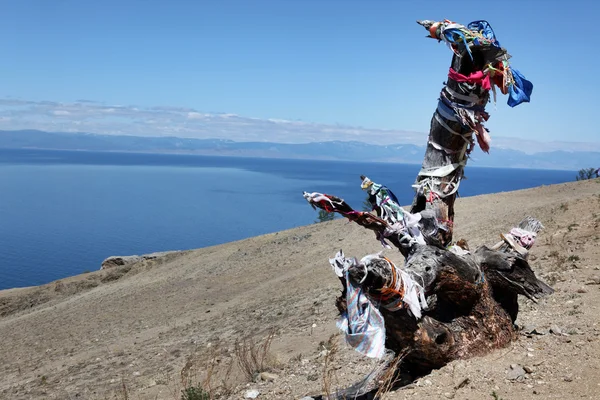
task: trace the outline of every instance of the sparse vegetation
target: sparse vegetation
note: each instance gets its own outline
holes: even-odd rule
[[[576,227],[580,225],[576,223],[575,223],[573,223],[568,226],[568,231],[570,232]]]
[[[378,399],[383,397],[387,393],[391,391],[398,382],[398,373],[400,364],[407,353],[398,353],[390,363],[382,375],[379,379],[380,384],[375,397]]]
[[[568,209],[569,208],[567,203],[562,203],[559,208],[560,208],[561,211],[567,211]]]
[[[571,262],[575,262],[580,260],[580,257],[577,255],[571,255],[566,259]]]
[[[238,365],[249,381],[254,381],[261,372],[266,372],[274,369],[277,363],[270,351],[270,347],[275,334],[272,330],[261,344],[256,343],[252,338],[241,341],[242,342],[236,341],[235,346],[235,353]]]
[[[332,390],[334,386],[337,386],[337,378],[335,374],[335,369],[332,365],[333,361],[337,355],[338,349],[337,335],[331,335],[327,342],[323,343],[322,346],[324,349],[325,354],[323,367],[322,384],[322,389],[325,394],[327,399],[331,397]]]
[[[186,388],[182,390],[181,400],[211,400],[210,394],[206,391],[199,385]]]
[[[559,252],[555,250],[551,252],[548,255],[549,258],[554,258],[555,260],[555,270],[560,271],[566,270],[565,265],[567,261],[567,257],[559,253]]]
[[[120,394],[121,395],[123,400],[129,400],[129,392],[124,378],[122,377],[121,379]]]
[[[577,177],[576,175],[576,180],[578,181],[583,180],[587,180],[595,178],[599,177],[598,176],[598,172],[597,174],[598,169],[591,167],[593,168],[586,168],[579,170]]]
[[[491,395],[494,400],[504,400],[495,392],[497,391],[492,391]]]
[[[234,383],[231,378],[234,362],[233,358],[229,358],[229,361],[223,362],[223,354],[218,345],[211,348],[210,353],[201,355],[191,355],[187,357],[186,362],[180,372],[181,384],[181,400],[212,400],[222,398],[227,398],[233,391]]]
[[[326,211],[324,210],[319,210],[318,216],[316,221],[314,222],[317,223],[335,220],[335,213]]]

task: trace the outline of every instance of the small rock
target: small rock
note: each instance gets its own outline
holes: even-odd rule
[[[314,400],[314,398],[309,396],[306,396],[300,399],[301,400]]]
[[[507,372],[507,379],[512,380],[518,380],[523,379],[523,378],[526,373],[526,372],[520,365],[516,364],[512,364],[511,363],[510,368]]]
[[[558,326],[554,325],[550,327],[550,333],[557,335],[562,335],[562,331]]]
[[[523,366],[523,370],[524,369],[526,373],[530,374],[534,372],[534,369],[532,367],[528,366]]]
[[[428,379],[427,378],[424,382],[425,387],[426,386],[430,386],[432,385],[432,381]]]
[[[330,352],[329,350],[323,350],[319,353],[318,357],[323,357],[327,356]]]
[[[577,293],[587,293],[587,290],[583,288],[579,288],[577,291]]]
[[[133,376],[139,376],[142,374],[138,371],[134,371],[136,372],[133,372]]]
[[[534,325],[528,324],[521,327],[521,331],[525,333],[531,333],[536,329]]]
[[[100,269],[103,270],[135,263],[143,260],[141,257],[136,255],[132,256],[112,256],[105,259],[102,263]]]
[[[102,262],[100,270],[103,270],[136,263],[145,260],[150,260],[165,256],[171,254],[179,252],[180,251],[166,251],[162,252],[158,252],[147,254],[140,256],[136,255],[128,256],[113,256],[109,257]]]
[[[259,376],[260,379],[264,381],[275,381],[278,377],[278,375],[272,373],[266,372],[261,372]]]
[[[563,379],[565,382],[571,382],[573,381],[573,377],[570,375],[565,376]]]
[[[527,335],[544,335],[548,332],[541,329],[536,328],[534,325],[526,325],[522,328],[522,332]]]
[[[600,276],[595,275],[590,278],[590,282],[586,283],[589,285],[599,285],[600,283]]]
[[[461,380],[460,380],[458,384],[455,385],[455,389],[457,390],[460,389],[470,383],[470,379],[467,377],[466,377]]]
[[[450,399],[454,398],[454,394],[449,392],[445,392],[447,393],[444,393],[444,396],[449,399]]]
[[[244,398],[251,399],[253,399],[257,398],[260,394],[260,392],[256,389],[250,389],[252,390],[247,390],[244,395]]]

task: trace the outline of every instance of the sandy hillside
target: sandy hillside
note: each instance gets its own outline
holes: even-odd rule
[[[382,250],[372,233],[340,219],[208,248],[179,253],[129,266],[85,274],[37,287],[0,291],[0,399],[179,399],[186,380],[196,383],[210,373],[213,392],[229,393],[225,398],[242,399],[254,389],[260,393],[258,399],[299,399],[305,396],[358,381],[375,364],[346,347],[339,336],[326,343],[336,333],[334,300],[341,286],[326,261],[339,249],[358,257]],[[557,290],[555,294],[535,304],[522,300],[518,323],[534,333],[522,336],[510,346],[483,357],[452,363],[407,387],[385,395],[385,399],[425,398],[486,399],[600,399],[600,203],[600,179],[513,192],[457,199],[455,239],[466,238],[471,247],[495,243],[499,235],[528,214],[537,217],[546,225],[530,257],[536,273]],[[236,363],[235,340],[252,337],[259,342],[273,331],[272,344],[264,368],[271,372],[249,381]],[[401,254],[388,249],[387,256],[400,263]],[[324,363],[331,374],[323,380]],[[338,351],[328,352],[333,343],[338,345]]]

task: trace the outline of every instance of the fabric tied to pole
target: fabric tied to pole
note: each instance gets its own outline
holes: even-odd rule
[[[382,294],[386,295],[390,293],[394,294],[390,302],[382,302],[382,306],[393,312],[403,309],[408,309],[411,315],[420,320],[422,316],[422,310],[428,310],[428,305],[425,296],[425,291],[422,285],[417,282],[409,273],[398,268],[387,258],[378,254],[366,256],[359,263],[366,265],[373,260],[385,260],[389,265],[392,276],[392,281],[389,287],[386,287],[381,290]]]
[[[536,233],[523,229],[515,227],[511,229],[510,233],[515,239],[519,241],[520,245],[527,249],[529,249],[534,245],[536,237]]]
[[[501,47],[500,43],[499,43],[491,26],[488,21],[482,20],[478,20],[472,22],[467,25],[467,28],[473,31],[478,32],[493,45],[499,48]],[[474,41],[477,46],[485,43],[479,43],[478,38],[477,37]]]
[[[418,174],[419,176],[438,177],[443,177],[447,176],[453,172],[458,168],[465,165],[465,162],[449,164],[441,167],[428,169],[422,169]]]
[[[422,316],[422,310],[427,308],[427,304],[424,293],[423,287],[413,279],[407,272],[400,270],[400,272],[404,290],[403,302],[407,304],[411,313],[416,319],[420,319]]]
[[[459,73],[450,67],[448,77],[453,80],[457,82],[464,82],[481,85],[484,90],[491,90],[491,84],[489,74],[486,74],[482,71],[476,71],[467,76]]]
[[[509,91],[509,95],[507,103],[510,107],[514,107],[524,102],[530,102],[530,98],[533,90],[533,84],[522,75],[517,69],[511,68],[512,75],[514,79],[514,84],[510,85],[508,89]]]
[[[364,177],[361,188],[368,191],[369,195],[374,198],[375,206],[379,209],[381,218],[389,224],[384,233],[385,237],[395,234],[405,237],[409,242],[413,241],[419,244],[424,244],[426,243],[420,231],[418,224],[421,217],[419,214],[412,214],[406,211],[400,206],[397,198],[391,190],[383,185],[372,182],[368,177]],[[382,244],[386,245],[382,236]]]
[[[455,115],[455,111],[450,107],[440,100],[439,102],[438,100],[438,106],[437,111],[444,119],[452,121],[457,122],[458,120]]]
[[[345,274],[347,311],[345,311],[337,322],[337,327],[345,333],[346,342],[358,352],[368,357],[381,359],[385,353],[385,325],[383,317],[379,311],[371,302],[364,292],[363,288],[354,286],[346,269]]]

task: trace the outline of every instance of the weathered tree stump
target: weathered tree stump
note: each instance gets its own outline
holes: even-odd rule
[[[354,210],[340,198],[320,193],[303,193],[312,206],[340,214],[375,232],[377,238],[386,246],[390,243],[404,255],[406,264],[400,268],[381,255],[368,256],[359,261],[344,257],[342,251],[330,261],[343,285],[342,295],[336,299],[336,305],[343,316],[348,318],[348,333],[359,334],[369,322],[368,318],[353,326],[351,318],[369,314],[355,307],[374,307],[372,312],[383,317],[385,328],[385,348],[404,355],[398,373],[411,380],[443,366],[452,360],[481,355],[506,345],[516,338],[514,323],[518,314],[518,294],[535,301],[554,290],[537,278],[527,261],[528,252],[543,225],[529,216],[509,233],[502,235],[502,241],[491,248],[484,246],[471,253],[465,241],[452,245],[454,213],[454,204],[468,156],[474,145],[473,133],[483,151],[489,151],[489,136],[483,124],[490,116],[484,111],[494,85],[505,95],[510,89],[512,95],[516,85],[508,61],[509,55],[499,44],[486,21],[477,21],[465,27],[448,21],[439,22],[421,21],[421,25],[429,31],[431,37],[447,42],[454,52],[448,80],[440,95],[438,107],[433,116],[424,160],[414,185],[416,192],[410,212],[400,208],[392,191],[361,175],[362,188],[369,191],[369,199],[377,215]],[[369,303],[355,301],[363,292]],[[364,341],[357,350],[366,353]]]

